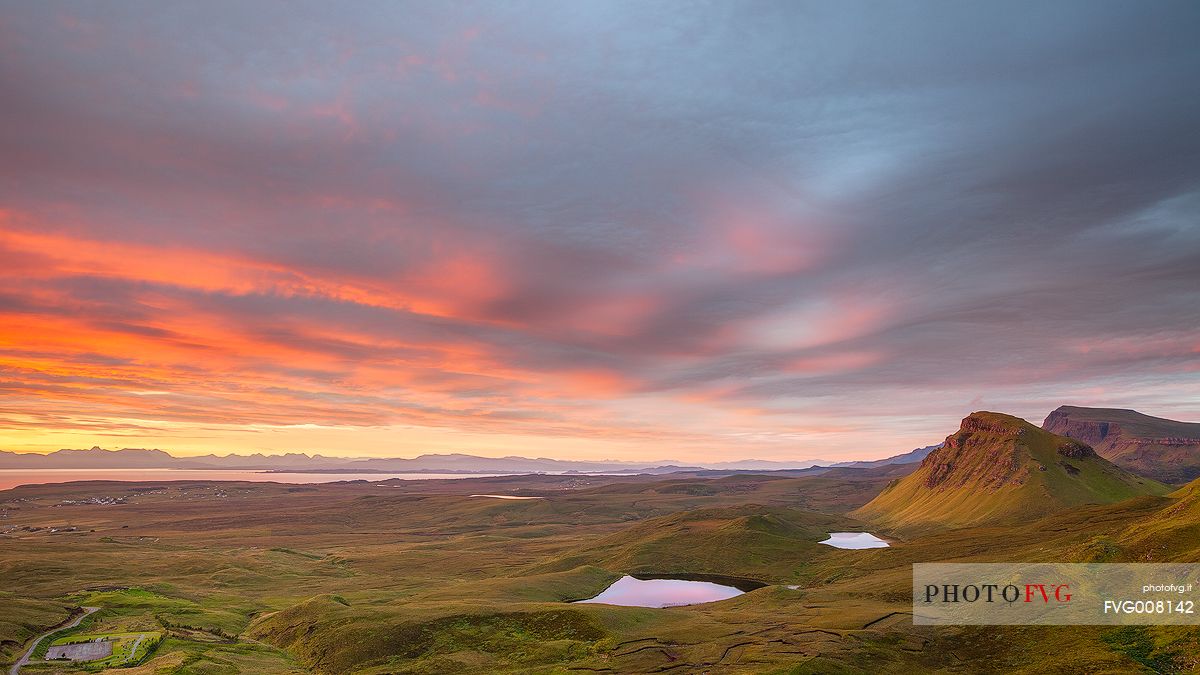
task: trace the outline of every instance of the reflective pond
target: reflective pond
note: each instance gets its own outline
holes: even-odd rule
[[[593,598],[577,601],[584,603],[599,603],[626,606],[658,608],[691,605],[728,599],[765,585],[760,582],[702,575],[690,575],[692,579],[674,578],[640,578],[626,575],[619,579],[601,593]]]
[[[830,534],[830,538],[817,543],[820,543],[839,548],[848,549],[862,549],[881,548],[890,546],[887,542],[869,533],[863,532],[835,532]]]

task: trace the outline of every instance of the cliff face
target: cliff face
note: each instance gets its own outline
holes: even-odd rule
[[[925,488],[954,488],[968,486],[992,490],[1007,484],[1022,484],[1028,476],[1028,471],[1021,461],[1022,454],[1016,441],[1023,434],[1020,426],[1007,426],[976,414],[964,419],[958,432],[947,437],[940,449],[930,454],[922,464]]]
[[[1200,423],[1188,423],[1145,415],[1132,410],[1091,408],[1063,406],[1050,413],[1042,425],[1045,430],[1090,444],[1099,455],[1128,470],[1168,483],[1183,483],[1200,477]]]
[[[1121,431],[1119,424],[1111,422],[1073,417],[1069,408],[1061,407],[1049,413],[1041,428],[1056,434],[1080,440],[1095,446],[1102,444],[1111,432],[1119,435]]]

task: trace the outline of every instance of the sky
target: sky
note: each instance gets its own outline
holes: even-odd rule
[[[1200,420],[1200,9],[1196,2],[355,2],[0,2],[0,449],[43,452],[66,447],[161,447],[177,454],[303,452],[348,456],[411,456],[426,452],[647,460],[876,458],[939,442],[973,409],[1005,411],[1038,422],[1059,404],[1123,407],[1175,419]]]

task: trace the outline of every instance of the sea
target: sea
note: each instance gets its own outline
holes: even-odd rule
[[[0,469],[0,491],[22,485],[45,484],[92,480],[121,481],[206,480],[272,482],[300,484],[356,480],[380,481],[394,478],[409,480],[455,479],[518,475],[513,473],[333,473],[272,472],[249,470],[153,469]]]

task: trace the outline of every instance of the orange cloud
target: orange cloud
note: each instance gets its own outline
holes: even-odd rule
[[[14,229],[13,224],[34,225],[26,219],[19,219],[10,211],[0,211],[0,255],[15,262],[0,269],[0,277],[19,275],[23,279],[48,279],[70,275],[86,275],[155,283],[211,292],[307,297],[316,297],[437,316],[453,316],[501,296],[508,288],[497,262],[483,255],[464,250],[440,252],[421,265],[398,275],[394,282],[320,275],[240,255],[201,250],[84,239],[72,236]]]

